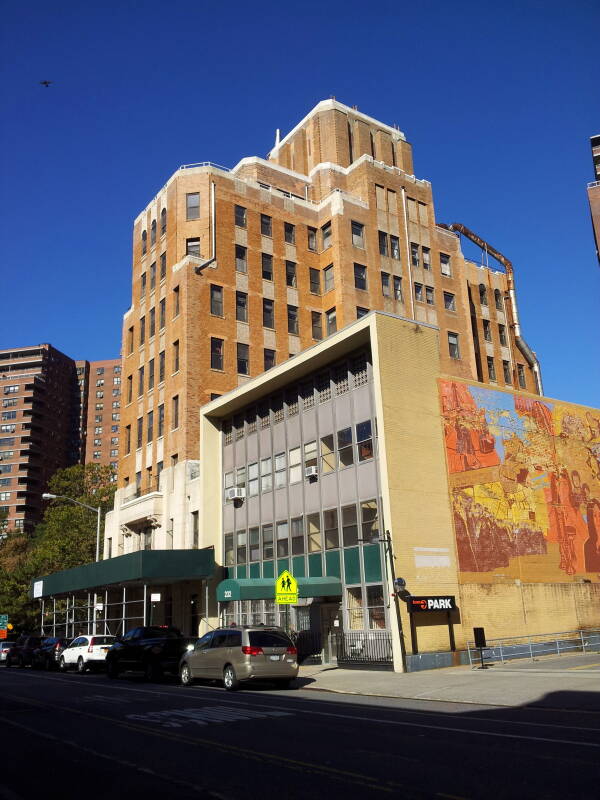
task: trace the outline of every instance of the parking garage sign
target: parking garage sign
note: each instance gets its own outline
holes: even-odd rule
[[[442,611],[448,612],[456,610],[455,596],[410,596],[407,601],[408,609],[409,613],[437,612]]]

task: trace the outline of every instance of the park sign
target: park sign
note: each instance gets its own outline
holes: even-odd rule
[[[410,596],[407,600],[409,613],[435,612],[440,611],[450,612],[456,610],[455,596]]]
[[[277,604],[296,604],[298,601],[298,582],[288,570],[284,570],[278,577],[275,584],[275,599]]]

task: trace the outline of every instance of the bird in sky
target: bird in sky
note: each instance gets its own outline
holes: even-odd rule
[[[40,85],[44,85],[47,89],[53,81],[43,80],[44,81],[40,81]]]

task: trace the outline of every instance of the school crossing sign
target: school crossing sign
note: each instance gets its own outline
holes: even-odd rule
[[[298,582],[288,570],[284,570],[277,578],[275,586],[275,599],[277,604],[296,604],[298,601]]]

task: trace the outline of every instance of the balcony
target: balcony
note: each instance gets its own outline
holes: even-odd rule
[[[139,489],[124,499],[119,510],[119,519],[120,525],[125,527],[131,531],[138,531],[149,526],[154,527],[160,526],[163,512],[163,493],[157,490],[143,490]]]

